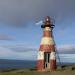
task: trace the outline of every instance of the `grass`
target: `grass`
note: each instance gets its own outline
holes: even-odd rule
[[[44,72],[39,72],[34,69],[33,69],[27,70],[29,69],[18,70],[14,69],[1,71],[0,74],[1,75],[75,75],[75,65],[64,65],[66,66],[58,67],[56,71],[52,71]]]

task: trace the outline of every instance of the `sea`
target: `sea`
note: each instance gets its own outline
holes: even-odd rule
[[[0,70],[4,70],[15,69],[31,69],[35,67],[36,67],[36,61],[30,60],[14,60],[4,59],[0,59]]]
[[[36,67],[37,61],[31,60],[12,60],[4,59],[0,59],[0,71],[3,70],[16,69],[31,69]],[[57,65],[65,65],[68,64],[66,65],[71,64],[75,64],[75,63],[70,63],[66,62],[64,63],[60,63]]]

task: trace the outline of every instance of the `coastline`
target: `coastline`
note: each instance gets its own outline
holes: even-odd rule
[[[2,67],[3,67],[3,65],[4,65],[4,67],[6,67],[5,69],[2,69],[0,65],[0,75],[75,75],[75,63],[69,63],[69,62],[66,62],[64,63],[64,62],[61,62],[61,64],[59,64],[56,71],[38,72],[37,70],[35,70],[36,69],[36,61],[29,61],[29,60],[27,61],[27,60],[1,60],[0,64],[3,64]],[[10,65],[9,67],[7,67],[8,65]],[[5,65],[7,65],[7,66],[5,66]],[[6,64],[4,65],[4,64]],[[22,64],[22,65],[21,65]],[[61,66],[60,65],[61,65]],[[27,68],[28,67],[28,68]]]
[[[72,65],[64,65],[62,68],[58,66],[57,70],[56,71],[52,71],[38,72],[37,70],[31,69],[23,69],[17,70],[19,69],[13,69],[5,71],[0,72],[0,75],[75,75],[75,64],[70,64]]]

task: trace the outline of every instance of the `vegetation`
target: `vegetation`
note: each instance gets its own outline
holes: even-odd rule
[[[34,68],[29,70],[25,69],[21,70],[12,69],[8,70],[4,70],[0,72],[0,75],[75,75],[75,65],[65,65],[61,67],[58,67],[56,71],[52,71],[44,72],[39,72],[35,70],[37,69]]]

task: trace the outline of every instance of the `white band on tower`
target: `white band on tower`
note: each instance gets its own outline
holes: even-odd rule
[[[50,60],[55,60],[56,58],[55,52],[51,52],[50,56]]]
[[[49,27],[47,27],[43,30],[46,31],[50,31],[53,30]]]
[[[54,45],[54,41],[52,37],[43,37],[41,43],[41,45]]]
[[[38,54],[38,60],[44,60],[44,52],[43,51],[39,51]]]

